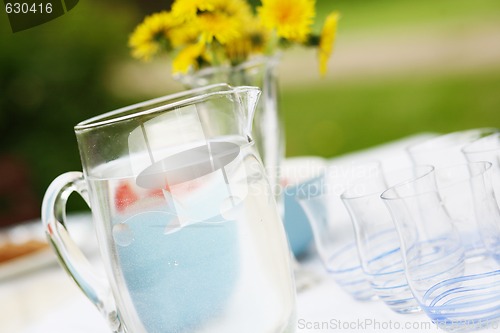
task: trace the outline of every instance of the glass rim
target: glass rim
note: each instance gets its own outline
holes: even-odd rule
[[[453,169],[461,167],[466,167],[472,165],[480,165],[482,164],[486,166],[482,172],[470,176],[470,178],[460,180],[456,183],[467,181],[470,179],[480,176],[489,171],[493,166],[491,162],[485,161],[477,161],[473,162],[469,162],[458,164],[436,169],[433,165],[421,165],[417,167],[423,166],[432,168],[427,172],[410,180],[399,183],[389,188],[383,192],[380,196],[381,199],[390,201],[391,200],[397,200],[415,197],[422,195],[431,193],[435,193],[439,194],[439,188],[436,188],[436,190],[426,191],[419,193],[413,193],[413,194],[396,197],[390,197],[386,194],[393,191],[397,188],[419,180],[433,172],[436,173],[448,169]],[[441,188],[447,188],[456,184],[452,184]]]
[[[90,118],[80,122],[74,126],[75,132],[97,128],[118,123],[135,118],[162,112],[194,104],[198,102],[206,100],[214,96],[220,96],[248,91],[260,91],[259,87],[249,86],[231,86],[225,83],[218,83],[202,87],[188,90],[187,90],[134,104],[101,114]],[[153,105],[163,103],[163,105],[159,105],[148,109],[149,105]],[[134,111],[143,108],[147,108],[145,110],[134,112]],[[194,93],[199,93],[199,95],[188,97]],[[218,87],[221,90],[213,91],[209,89],[217,89]],[[176,99],[187,97],[181,100],[176,101]]]
[[[371,191],[367,193],[360,195],[348,195],[349,192],[353,191],[353,189],[361,184],[364,184],[362,180],[358,182],[344,191],[340,196],[341,200],[352,201],[359,199],[367,198],[372,196],[376,196],[380,198],[381,194],[386,190],[392,187],[403,183],[409,181],[416,179],[414,177],[396,183],[392,186],[387,186],[379,191]],[[412,166],[404,168],[393,170],[390,172],[400,173],[404,171],[411,170],[416,170],[423,167],[428,167],[424,165],[415,165],[417,166]],[[383,169],[381,169],[381,173],[384,178],[383,179],[384,183],[386,183],[385,175]],[[373,179],[369,179],[370,182]]]
[[[461,144],[453,144],[440,147],[438,149],[434,149],[426,146],[433,142],[440,141],[444,139],[451,138],[463,135],[475,133],[488,133],[487,135],[481,136],[473,141],[475,141],[479,139],[490,135],[499,132],[499,129],[492,127],[486,127],[482,128],[479,128],[462,130],[435,136],[423,141],[417,142],[409,145],[405,148],[410,154],[415,153],[427,152],[435,150],[436,151],[440,151],[445,150],[451,147],[455,147]],[[465,142],[466,145],[472,142]]]
[[[489,135],[485,136],[465,145],[461,150],[463,154],[473,154],[486,153],[495,151],[500,150],[500,136],[500,132],[494,132]],[[481,141],[486,140],[486,139],[491,137],[495,137],[496,136],[499,140],[498,142],[497,140],[497,146],[495,147],[478,150],[472,150],[474,146],[478,145]]]
[[[359,199],[367,198],[373,196],[380,196],[380,192],[381,193],[388,188],[383,189],[380,191],[371,191],[367,193],[359,195],[348,195],[349,192],[353,191],[355,187],[356,187],[363,183],[361,181],[345,190],[340,196],[341,199],[347,201],[351,201]]]
[[[384,200],[398,200],[407,198],[414,197],[428,193],[436,192],[437,193],[436,191],[430,191],[419,193],[398,197],[389,197],[388,198],[387,193],[395,191],[396,188],[400,188],[401,186],[409,184],[419,180],[427,176],[432,173],[436,170],[434,166],[430,165],[419,165],[415,167],[425,167],[428,171],[424,172],[424,173],[409,180],[401,182],[392,186],[384,191],[380,194],[380,198]]]
[[[440,168],[438,168],[434,171],[438,172],[443,171],[449,169],[455,169],[461,167],[465,167],[471,165],[478,165],[482,164],[487,166],[486,167],[484,170],[484,172],[488,171],[492,167],[492,163],[488,161],[466,161],[468,162],[452,165]],[[471,175],[471,178],[477,176],[477,174],[475,175]]]

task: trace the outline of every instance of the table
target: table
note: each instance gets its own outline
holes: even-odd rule
[[[15,280],[0,286],[1,308],[0,332],[19,333],[109,333],[106,324],[92,304],[87,300],[70,279],[58,266],[52,266]],[[444,332],[436,327],[424,314],[399,315],[393,312],[380,302],[376,301],[364,302],[356,302],[324,273],[316,256],[311,256],[304,264],[305,268],[317,274],[320,278],[319,283],[309,289],[298,294],[297,299],[298,312],[297,319],[297,333],[356,332]],[[481,331],[485,333],[499,332],[499,326]]]
[[[0,332],[11,333],[109,333],[106,324],[97,311],[60,267],[55,262],[43,268],[0,282]],[[376,301],[366,302],[356,302],[338,286],[324,271],[313,250],[301,263],[304,268],[318,277],[318,282],[308,289],[299,293],[297,297],[297,333],[344,332],[379,332],[383,331],[402,332],[442,332],[423,314],[400,315],[393,312],[380,302]],[[410,163],[403,149],[410,143],[427,138],[430,134],[421,134],[367,150],[331,160],[332,165],[341,167],[346,164],[378,158],[385,165],[400,167]],[[499,326],[481,332],[500,332]]]

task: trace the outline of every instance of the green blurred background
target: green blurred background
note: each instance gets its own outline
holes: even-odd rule
[[[285,117],[288,156],[307,155],[336,156],[420,132],[445,132],[476,127],[500,127],[500,0],[422,0],[418,1],[382,0],[317,0],[318,23],[332,10],[339,9],[342,13],[335,53],[331,61],[328,75],[320,80],[317,70],[316,53],[312,50],[294,49],[285,53],[280,67],[281,107]],[[162,58],[146,64],[131,60],[127,46],[128,35],[146,14],[168,6],[168,2],[82,0],[72,11],[49,23],[14,34],[10,30],[5,12],[0,15],[0,225],[13,223],[38,216],[42,195],[52,179],[64,171],[81,169],[73,128],[77,122],[115,108],[183,89],[170,76],[170,59]],[[73,209],[82,208],[82,202],[73,199]]]

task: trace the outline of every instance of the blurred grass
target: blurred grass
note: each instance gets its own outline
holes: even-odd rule
[[[366,1],[360,0],[318,0],[316,5],[317,15],[314,28],[319,29],[327,14],[334,10],[339,10],[342,14],[342,19],[339,28],[340,32],[367,32],[379,30],[395,33],[400,29],[407,27],[429,28],[454,23],[463,26],[469,24],[489,22],[500,22],[500,1],[496,0],[427,0],[411,1],[389,0]]]
[[[318,155],[330,157],[365,148],[421,132],[446,132],[477,127],[500,127],[500,60],[492,69],[473,73],[461,71],[439,74],[439,69],[430,69],[421,75],[403,75],[390,78],[381,76],[377,79],[365,80],[362,76],[347,80],[319,81],[313,86],[290,87],[283,90],[280,101],[285,120],[287,135],[287,156]],[[343,13],[339,26],[339,36],[346,40],[352,34],[387,36],[403,34],[408,31],[424,34],[434,34],[440,31],[450,31],[457,34],[483,26],[500,24],[500,1],[496,0],[430,0],[410,1],[388,0],[369,1],[353,0],[318,0],[315,29],[319,30],[327,14],[335,9]]]
[[[109,94],[104,83],[104,76],[109,65],[126,57],[127,30],[132,26],[130,21],[134,11],[130,6],[116,6],[117,1],[112,0],[108,4],[90,0],[82,2],[71,11],[61,17],[40,26],[16,33],[11,32],[5,15],[5,20],[0,19],[0,131],[2,135],[0,142],[0,156],[15,156],[25,163],[31,172],[31,187],[41,201],[43,194],[52,180],[61,173],[73,170],[81,170],[81,166],[73,126],[83,120],[123,104],[123,101]],[[80,207],[86,206],[80,202]]]
[[[482,127],[500,127],[500,67],[486,72],[470,74],[459,74],[416,78],[402,77],[384,81],[358,82],[342,82],[283,90],[281,97],[281,105],[285,118],[288,156],[305,155],[318,155],[329,157],[379,144],[419,132],[447,132],[469,128]]]

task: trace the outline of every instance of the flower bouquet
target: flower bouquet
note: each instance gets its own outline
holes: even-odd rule
[[[223,65],[236,66],[247,61],[253,57],[261,55],[273,55],[280,49],[284,49],[296,44],[305,46],[318,48],[319,70],[322,75],[326,74],[328,60],[332,52],[339,15],[336,11],[328,14],[320,34],[312,33],[312,26],[315,15],[315,0],[262,0],[262,4],[254,10],[245,0],[175,0],[170,11],[164,11],[147,16],[136,28],[129,39],[133,57],[147,61],[164,51],[172,57],[173,73],[186,73],[208,67],[214,67]]]

